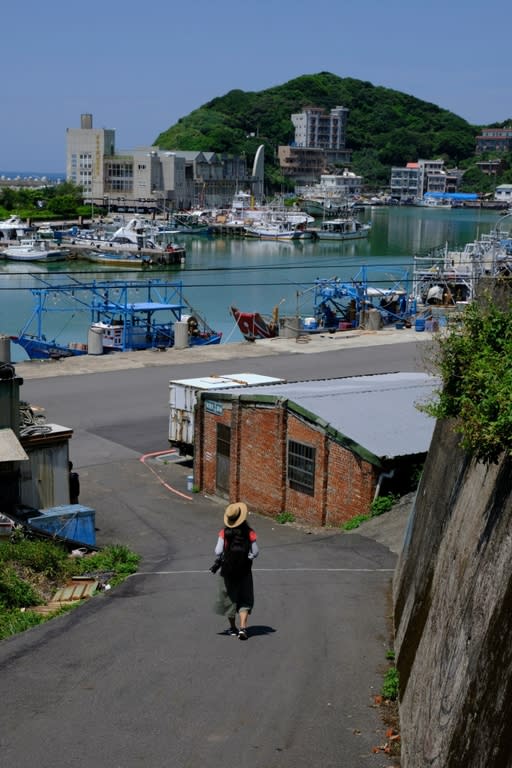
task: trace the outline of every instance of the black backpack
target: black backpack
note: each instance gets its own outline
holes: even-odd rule
[[[252,562],[248,557],[251,548],[250,539],[250,528],[245,523],[234,528],[225,527],[224,532],[224,548],[221,574],[223,577],[234,578],[240,577],[246,574],[251,568]]]

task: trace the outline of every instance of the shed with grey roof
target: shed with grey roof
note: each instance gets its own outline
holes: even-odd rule
[[[232,501],[242,499],[261,512],[273,515],[289,511],[297,519],[316,524],[339,524],[355,515],[367,513],[374,496],[380,492],[408,490],[411,474],[424,459],[429,447],[435,421],[418,408],[432,397],[440,381],[424,373],[396,373],[378,375],[266,385],[240,390],[219,390],[203,393],[198,403],[199,415],[196,419],[194,481],[202,490],[224,496]]]

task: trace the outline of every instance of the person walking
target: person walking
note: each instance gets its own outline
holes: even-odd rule
[[[79,502],[80,487],[79,474],[75,471],[73,471],[73,464],[70,460],[68,463],[69,477],[69,486],[70,504],[78,504]]]
[[[241,640],[248,640],[247,622],[254,605],[254,593],[252,571],[252,563],[259,553],[256,532],[247,524],[248,508],[244,502],[236,502],[227,506],[224,515],[224,527],[219,533],[215,551],[217,558],[211,570],[215,573],[220,567],[220,574],[215,612],[228,618],[229,627],[226,633]],[[236,620],[237,612],[239,616],[240,627],[237,631]]]

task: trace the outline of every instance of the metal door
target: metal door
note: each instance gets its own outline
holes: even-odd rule
[[[230,451],[231,427],[221,424],[217,424],[216,451],[216,488],[218,493],[229,498],[230,459]]]

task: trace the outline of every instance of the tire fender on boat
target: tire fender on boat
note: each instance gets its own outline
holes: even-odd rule
[[[248,318],[244,317],[238,317],[238,325],[239,329],[243,336],[248,336],[252,337],[254,335],[254,331]]]

